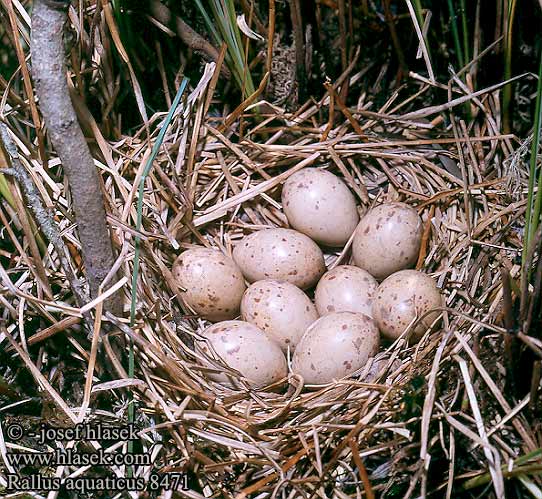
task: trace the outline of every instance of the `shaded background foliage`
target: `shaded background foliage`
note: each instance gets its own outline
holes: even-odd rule
[[[345,2],[346,32],[347,59],[350,63],[356,47],[360,47],[360,56],[357,66],[367,72],[350,94],[355,97],[366,90],[373,95],[377,106],[385,101],[391,92],[400,87],[408,76],[402,69],[425,73],[424,58],[415,58],[419,43],[405,2],[386,0],[382,2]],[[428,9],[432,14],[427,37],[433,68],[438,81],[447,81],[450,66],[458,72],[466,56],[472,57],[475,47],[480,51],[502,37],[494,50],[483,58],[472,73],[472,86],[474,90],[502,81],[505,65],[508,1],[444,1],[426,0],[419,3],[424,12]],[[168,108],[172,96],[166,98],[162,82],[163,77],[172,95],[183,74],[195,82],[199,77],[204,59],[171,33],[172,25],[159,27],[151,14],[151,0],[113,0],[112,6],[120,37],[134,67],[148,114]],[[334,82],[344,69],[341,64],[341,42],[337,1],[310,0],[300,3],[305,34],[309,31],[311,42],[307,49],[312,63],[302,96],[318,98],[325,92],[322,85],[326,78]],[[89,70],[74,82],[87,104],[107,138],[119,138],[121,133],[134,131],[142,122],[125,62],[113,45],[109,62],[111,74],[119,78],[113,95],[105,95],[94,86],[96,77]],[[525,0],[515,11],[511,52],[512,73],[537,72],[540,49],[540,10],[537,0]],[[535,86],[532,79],[513,84],[514,96],[511,105],[513,132],[523,136],[531,126]],[[0,33],[0,73],[4,88],[18,66],[6,12],[2,9]],[[214,44],[201,14],[194,1],[163,1],[174,16],[179,16],[197,32]],[[290,13],[291,1],[276,2],[276,31],[282,46],[292,46],[294,34]],[[235,7],[249,19],[256,19],[251,27],[265,37],[267,33],[262,28],[267,25],[267,2],[242,0]],[[77,34],[73,32],[66,42],[68,55],[74,67],[91,68],[92,41],[77,43]],[[241,92],[233,79],[223,79],[218,83],[215,113],[224,115],[223,102],[241,102]],[[252,80],[259,82],[265,72],[265,62],[261,57],[265,50],[265,42],[250,41],[248,59]],[[395,47],[388,27],[394,25],[399,44]],[[95,23],[95,17],[83,17],[85,23]],[[386,19],[386,4],[392,17],[389,23]],[[83,26],[84,30],[91,34],[95,26]],[[459,38],[459,46],[454,39],[454,24]],[[21,80],[11,81],[16,92]],[[428,103],[433,97],[433,90],[426,95]],[[211,0],[205,0],[203,5],[208,8]],[[83,6],[93,5],[84,1]]]

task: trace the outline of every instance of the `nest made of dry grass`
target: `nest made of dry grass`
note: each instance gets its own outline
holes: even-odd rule
[[[54,301],[44,299],[34,272],[22,255],[17,266],[25,270],[15,290],[5,287],[0,297],[8,313],[7,333],[19,344],[17,356],[35,367],[34,376],[53,397],[61,412],[86,410],[90,418],[125,418],[124,388],[134,392],[144,449],[159,446],[157,465],[161,470],[181,470],[190,473],[191,489],[179,493],[186,497],[374,497],[374,493],[389,497],[431,493],[450,498],[471,479],[490,484],[498,497],[504,490],[504,473],[509,461],[537,449],[532,430],[523,415],[529,396],[513,407],[503,394],[503,370],[498,355],[505,331],[500,325],[501,267],[517,277],[525,203],[525,179],[522,161],[507,161],[516,145],[511,136],[498,134],[497,97],[490,91],[476,98],[466,95],[474,119],[468,126],[443,107],[419,109],[419,99],[431,84],[414,80],[414,98],[403,99],[398,91],[377,111],[364,94],[353,109],[333,112],[335,92],[329,91],[320,102],[309,102],[294,114],[260,100],[230,120],[208,115],[215,66],[210,64],[203,79],[179,107],[145,183],[142,231],[134,231],[138,184],[165,114],[156,114],[140,132],[111,145],[98,136],[93,151],[104,180],[107,208],[123,277],[118,284],[130,301],[135,234],[141,238],[140,267],[136,293],[135,326],[109,316],[115,335],[124,335],[135,343],[135,379],[130,379],[122,362],[106,339],[101,347],[118,374],[118,380],[101,384],[99,366],[80,407],[60,396],[52,383],[46,382],[27,346],[41,344],[46,351],[48,338],[57,334],[67,334],[84,371],[98,357],[97,348],[84,347],[76,334],[82,311],[70,305],[72,297],[53,253],[45,263],[48,278],[59,288]],[[427,333],[419,344],[410,347],[403,338],[385,348],[361,372],[318,390],[306,390],[293,375],[283,390],[255,391],[241,381],[235,390],[213,382],[192,342],[206,324],[183,307],[170,268],[179,252],[195,244],[216,247],[227,254],[244,235],[266,227],[288,226],[280,204],[280,186],[290,174],[306,166],[324,166],[344,179],[358,199],[361,211],[383,201],[402,200],[417,208],[425,224],[418,267],[434,276],[446,297],[442,326]],[[69,217],[69,194],[33,157],[28,145],[18,140],[18,150],[48,206],[59,206],[57,218],[67,242],[77,248],[77,236]],[[49,326],[29,339],[17,334],[20,307],[29,315],[41,317]],[[118,405],[108,413],[93,410],[92,402],[97,393],[109,392]],[[350,262],[349,247],[325,255],[328,267]],[[94,303],[89,309],[105,322],[101,308]],[[343,74],[353,86],[360,74]],[[444,467],[439,473],[427,473],[431,466]],[[234,130],[243,139],[233,142]]]

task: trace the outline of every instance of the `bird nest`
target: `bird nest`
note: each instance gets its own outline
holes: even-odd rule
[[[91,418],[104,418],[103,400],[112,407],[106,417],[126,418],[126,391],[132,392],[144,450],[157,445],[155,466],[162,471],[183,471],[189,476],[185,497],[335,497],[409,497],[415,494],[434,492],[440,497],[485,484],[502,493],[507,462],[536,449],[530,427],[522,415],[526,401],[513,406],[503,392],[505,366],[501,364],[505,330],[502,326],[502,269],[517,278],[525,202],[523,180],[516,181],[512,191],[506,163],[514,148],[511,137],[498,134],[492,110],[497,109],[491,92],[468,102],[474,118],[470,126],[449,117],[452,108],[421,106],[420,98],[401,99],[398,92],[376,111],[364,94],[354,108],[339,107],[335,84],[320,101],[310,102],[293,114],[261,100],[223,117],[209,114],[213,83],[211,65],[202,81],[183,99],[172,116],[157,114],[136,134],[111,145],[100,139],[94,145],[94,156],[103,176],[107,209],[120,262],[120,279],[114,286],[132,300],[132,323],[106,314],[96,302],[83,310],[70,306],[70,291],[51,256],[47,272],[59,290],[54,302],[32,296],[33,274],[28,272],[21,292],[9,290],[3,296],[16,310],[22,300],[50,326],[27,341],[29,345],[40,344],[46,349],[53,336],[67,334],[84,373],[95,360],[96,368],[82,401]],[[280,201],[281,184],[292,174],[307,166],[325,167],[343,179],[358,199],[360,213],[383,201],[404,201],[416,209],[423,220],[423,236],[417,267],[435,278],[445,298],[441,323],[426,333],[418,344],[410,344],[403,338],[387,345],[359,372],[318,389],[306,389],[294,374],[270,389],[254,390],[240,378],[236,389],[212,381],[210,360],[194,349],[194,341],[207,324],[183,304],[170,268],[180,252],[196,245],[216,248],[228,255],[243,237],[262,228],[288,226]],[[53,198],[69,209],[68,193],[31,159],[27,160],[47,205]],[[91,344],[77,327],[84,312],[96,313],[96,327],[109,323],[109,334]],[[120,335],[133,344],[134,374],[130,376],[122,355],[109,340]],[[350,263],[350,248],[325,251],[326,267]],[[62,209],[57,218],[70,245],[78,247],[72,224]],[[118,379],[100,383],[105,366],[112,365]],[[74,411],[79,408],[56,393],[56,406]],[[136,229],[139,184],[143,184],[140,231]],[[24,343],[17,351],[27,364],[35,362]],[[427,88],[427,82],[412,82],[419,94]],[[54,381],[44,388],[55,394]],[[214,360],[215,369],[229,369]],[[516,161],[514,171],[524,167]]]

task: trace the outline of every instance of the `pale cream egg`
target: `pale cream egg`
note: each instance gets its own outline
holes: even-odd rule
[[[283,209],[291,227],[305,234],[322,245],[334,247],[344,245],[353,233],[359,221],[355,198],[345,183],[337,176],[322,168],[305,168],[290,176],[285,182],[282,192],[282,201]]]
[[[304,234],[290,229],[277,228],[261,230],[247,236],[234,247],[233,257],[246,279],[250,282],[267,279],[284,280],[302,289],[308,288],[314,285],[325,271],[325,266],[323,254],[317,244]]]

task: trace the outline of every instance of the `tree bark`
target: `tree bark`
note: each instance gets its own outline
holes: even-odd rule
[[[63,30],[67,17],[69,2],[54,0],[35,0],[33,5],[31,43],[32,73],[41,110],[52,144],[60,159],[70,187],[84,265],[91,294],[94,298],[98,294],[100,285],[112,267],[114,259],[110,235],[108,230],[101,186],[101,180],[76,116],[69,94],[63,42]],[[121,300],[118,294],[105,305],[108,309],[115,313],[121,313]]]

